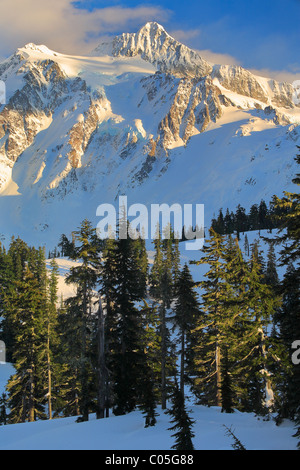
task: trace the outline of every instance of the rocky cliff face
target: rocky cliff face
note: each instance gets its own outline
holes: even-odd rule
[[[226,89],[234,92],[240,95],[249,97],[259,101],[264,104],[271,104],[279,107],[294,108],[293,96],[294,90],[293,86],[288,83],[279,83],[274,80],[261,80],[250,72],[243,68],[238,66],[233,66],[215,65],[211,76],[217,79],[220,84]]]
[[[120,56],[133,57],[139,55],[145,60],[156,65],[161,72],[171,73],[178,76],[199,77],[208,75],[212,70],[212,66],[207,62],[196,52],[190,49],[177,41],[168,34],[161,25],[154,23],[148,23],[136,33],[125,33],[120,36],[115,37],[111,44],[100,45],[94,52],[95,55],[101,55],[104,51],[109,52],[116,57]]]
[[[29,44],[0,64],[0,79],[7,83],[8,103],[0,108],[0,192],[5,189],[12,179],[17,185],[21,193],[30,192],[38,193],[44,200],[52,200],[56,197],[63,198],[71,191],[93,191],[99,182],[110,179],[116,196],[127,186],[138,186],[151,177],[157,178],[166,171],[172,159],[172,150],[182,147],[188,152],[189,144],[193,137],[204,132],[212,125],[217,123],[228,110],[242,109],[249,112],[249,120],[253,119],[253,112],[261,109],[260,119],[275,125],[287,126],[298,122],[293,112],[296,108],[293,98],[293,87],[289,84],[282,84],[256,76],[241,67],[211,65],[198,54],[174,39],[158,23],[148,23],[136,33],[119,35],[109,43],[101,44],[86,61],[63,56],[44,47]],[[110,72],[108,86],[104,82],[117,60],[122,64],[122,74]],[[155,69],[146,73],[138,60],[152,64]],[[106,55],[109,67],[103,69]],[[87,74],[82,63],[88,63]]]

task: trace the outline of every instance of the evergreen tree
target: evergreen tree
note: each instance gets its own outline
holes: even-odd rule
[[[228,351],[226,346],[223,346],[222,350],[221,371],[221,389],[222,403],[222,407],[221,411],[226,413],[230,413],[234,412],[233,405],[233,393],[230,369],[228,358]]]
[[[145,417],[145,427],[156,425],[156,418],[157,414],[156,410],[159,396],[160,368],[159,360],[160,348],[158,332],[159,324],[158,308],[154,305],[150,305],[144,300],[144,305],[141,311],[143,319],[143,336],[142,343],[144,346],[144,352],[145,358],[144,373],[140,380],[141,395],[139,401],[139,407]]]
[[[143,335],[143,321],[141,309],[137,308],[137,304],[142,301],[146,293],[146,276],[145,255],[145,250],[143,246],[144,240],[140,239],[135,240],[130,238],[118,238],[114,240],[108,240],[103,255],[103,261],[101,273],[102,285],[101,291],[105,298],[107,308],[106,333],[106,346],[107,366],[111,373],[112,390],[114,397],[114,413],[118,415],[132,411],[137,405],[141,391],[140,377],[146,367],[142,341]]]
[[[5,314],[5,295],[13,278],[13,270],[12,261],[9,255],[6,251],[4,247],[0,244],[0,314],[1,322],[0,320],[1,332],[1,339],[3,339],[6,345],[6,352],[7,362],[12,362],[12,355],[14,340],[14,332],[11,323],[9,319]]]
[[[10,410],[9,420],[13,423],[29,421],[33,421],[38,417],[44,417],[44,398],[43,389],[41,385],[41,364],[40,353],[46,338],[44,310],[45,300],[38,282],[28,267],[25,267],[22,280],[13,281],[5,296],[6,310],[6,314],[9,318],[15,332],[15,344],[13,358],[16,372],[10,380],[7,387],[9,394],[9,404]]]
[[[257,230],[260,228],[259,219],[259,209],[257,204],[253,204],[250,209],[249,216],[248,215],[249,225],[249,230]]]
[[[224,238],[212,229],[210,231],[210,238],[202,251],[204,256],[197,262],[193,262],[193,264],[208,264],[209,268],[205,275],[205,280],[200,282],[199,285],[203,290],[202,299],[202,305],[203,315],[199,316],[193,336],[197,337],[197,342],[195,346],[195,369],[197,372],[197,377],[194,384],[196,393],[203,404],[216,405],[221,407],[221,339],[223,335],[221,329],[223,322],[223,309],[222,304],[225,292],[223,281],[223,274]],[[203,338],[205,330],[205,341]]]
[[[235,216],[235,226],[238,233],[244,232],[248,230],[248,220],[245,209],[239,204],[237,207],[236,213]]]
[[[172,406],[167,412],[172,418],[170,422],[174,425],[167,429],[171,431],[177,431],[171,436],[175,438],[175,443],[171,449],[185,451],[190,451],[194,450],[194,446],[192,441],[194,437],[192,429],[194,422],[189,416],[185,406],[185,402],[183,394],[180,390],[177,383],[175,383],[173,392],[171,396]]]
[[[150,275],[150,293],[158,303],[159,319],[160,352],[161,370],[161,403],[162,409],[166,409],[168,381],[168,371],[173,370],[173,362],[174,356],[171,352],[172,346],[170,340],[170,332],[167,324],[168,318],[168,310],[174,297],[175,289],[175,280],[178,276],[179,258],[178,244],[174,242],[173,235],[170,227],[166,227],[164,234],[164,239],[162,239],[159,226],[157,232],[154,242],[155,252],[154,261]],[[169,234],[171,238],[165,238]]]
[[[269,246],[267,257],[267,263],[264,275],[266,284],[273,286],[276,290],[279,286],[279,277],[277,272],[276,259],[274,244],[272,241]]]
[[[234,443],[232,445],[233,449],[236,450],[246,450],[246,449],[239,439],[238,439],[230,427],[229,429],[228,427],[224,425],[225,429],[226,429],[226,433],[229,437],[233,438]]]
[[[3,393],[1,397],[0,395],[0,426],[2,425],[6,425],[8,421],[7,406],[7,397],[5,393]]]
[[[17,280],[21,280],[22,279],[25,267],[29,260],[30,254],[30,248],[20,237],[16,238],[12,237],[8,252],[11,259],[12,270],[13,278]]]
[[[48,293],[47,304],[47,330],[45,354],[44,354],[47,371],[47,395],[46,393],[48,404],[48,415],[49,419],[52,419],[52,413],[53,405],[52,407],[53,395],[53,371],[58,375],[58,365],[55,360],[55,353],[57,349],[59,341],[58,336],[58,320],[57,316],[58,286],[58,265],[53,258],[50,263],[51,269],[48,284],[47,295]]]
[[[191,346],[187,341],[191,340],[191,333],[195,326],[196,319],[199,312],[199,307],[195,290],[194,289],[194,282],[187,264],[185,264],[180,274],[176,287],[175,295],[176,297],[175,314],[174,321],[179,330],[180,354],[181,355],[180,366],[180,391],[184,396],[184,389],[186,370],[185,372],[187,350],[192,349],[188,347]]]
[[[57,354],[57,360],[60,372],[59,377],[59,389],[56,398],[55,414],[61,416],[80,416],[81,410],[80,406],[81,400],[81,377],[80,373],[81,367],[81,310],[77,303],[77,299],[70,298],[69,301],[63,302],[58,310],[58,329],[60,337],[60,341]]]
[[[261,200],[258,210],[258,219],[259,229],[265,229],[269,228],[269,215],[268,208],[264,200]]]
[[[267,330],[272,321],[275,310],[278,305],[278,298],[275,296],[271,287],[266,285],[261,265],[254,254],[249,262],[249,278],[245,297],[247,310],[246,311],[248,322],[247,334],[249,351],[246,363],[249,361],[245,375],[247,376],[248,388],[247,406],[249,410],[253,411],[261,415],[268,413],[272,402],[268,403],[267,399],[272,393],[272,383],[270,375],[270,360],[272,363],[272,354],[269,353],[270,341]]]
[[[98,263],[98,251],[96,232],[88,220],[84,220],[78,230],[74,232],[74,236],[73,241],[74,247],[72,259],[80,261],[78,265],[71,268],[69,274],[66,279],[66,283],[74,283],[77,287],[77,295],[67,301],[69,308],[74,310],[74,317],[73,328],[77,328],[80,333],[79,350],[80,350],[79,373],[79,378],[81,385],[81,390],[79,398],[80,407],[82,416],[81,420],[86,421],[89,419],[89,411],[91,404],[91,399],[90,394],[92,363],[90,354],[92,337],[91,334],[94,329],[93,323],[94,319],[92,315],[94,307],[94,291],[97,281],[97,272],[92,263]]]
[[[209,267],[204,280],[200,284],[204,292],[202,295],[203,315],[199,317],[194,333],[198,337],[195,349],[195,368],[197,375],[195,382],[195,391],[201,402],[205,404],[215,404],[229,410],[234,406],[242,410],[262,412],[265,399],[265,391],[269,385],[267,340],[265,329],[273,312],[274,304],[273,294],[270,288],[264,284],[261,272],[261,268],[254,256],[247,264],[243,258],[238,243],[229,237],[227,241],[212,230],[210,239],[203,250],[203,256],[197,264],[207,263]]]
[[[224,219],[225,233],[228,234],[232,234],[234,231],[234,216],[233,212],[230,213],[228,208],[227,207],[226,213]]]
[[[117,277],[119,285],[115,295],[115,305],[118,315],[118,322],[116,326],[116,332],[118,339],[117,347],[114,352],[114,391],[116,398],[116,402],[114,410],[115,414],[122,414],[132,411],[137,403],[138,392],[137,386],[140,375],[142,373],[143,357],[141,341],[142,333],[142,320],[139,310],[136,308],[135,303],[142,300],[145,294],[145,286],[140,281],[141,268],[139,267],[134,246],[134,240],[129,239],[125,240],[119,239],[117,242],[117,246],[115,254]]]
[[[250,248],[248,239],[247,234],[245,234],[244,243],[244,248],[246,256],[248,256],[249,258],[250,254]]]
[[[281,325],[281,333],[284,344],[287,346],[290,359],[292,354],[291,347],[292,343],[300,338],[300,261],[300,197],[299,192],[285,192],[284,197],[280,198],[274,196],[273,201],[274,206],[279,214],[280,227],[279,228],[279,234],[276,238],[276,243],[280,243],[283,246],[280,252],[279,265],[288,267],[281,285],[281,292],[283,296],[283,301]],[[299,399],[300,375],[300,371],[299,366],[291,365],[289,369],[289,374],[285,375],[286,386],[285,388],[287,401],[285,405],[285,412],[290,418],[294,418],[298,427],[296,435],[298,437],[300,433],[300,403]],[[300,184],[300,172],[296,174],[292,181],[298,188]],[[296,155],[295,160],[300,166],[300,155]]]
[[[219,212],[218,217],[216,221],[215,227],[214,227],[216,232],[222,235],[226,234],[225,233],[225,225],[223,213],[222,209],[220,209]]]
[[[63,256],[71,258],[75,257],[74,256],[75,246],[74,239],[71,241],[69,240],[65,234],[62,234],[59,242],[58,245],[61,249],[62,255]]]
[[[149,292],[154,298],[161,298],[161,293],[160,289],[163,269],[163,259],[162,242],[160,229],[159,225],[156,229],[156,233],[155,237],[153,241],[154,249],[154,259],[151,271],[149,277],[149,281],[150,285]]]
[[[250,264],[252,265],[254,263],[258,264],[260,267],[260,274],[264,275],[265,271],[265,262],[262,250],[260,248],[260,244],[259,240],[255,240],[251,245],[251,260]]]

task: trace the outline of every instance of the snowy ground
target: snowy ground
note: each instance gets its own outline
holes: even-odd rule
[[[0,426],[0,450],[129,450],[170,450],[175,440],[171,437],[169,417],[158,408],[159,413],[157,425],[152,428],[144,428],[144,421],[141,412],[136,411],[124,416],[117,417],[113,416],[103,420],[96,420],[94,416],[90,416],[90,421],[85,423],[75,423],[76,418],[65,418],[29,423]],[[225,426],[231,429],[247,450],[296,450],[297,440],[293,436],[295,431],[292,423],[288,421],[283,422],[280,426],[276,426],[273,420],[263,421],[252,414],[237,412],[230,414],[223,414],[217,406],[209,408],[202,406],[194,405],[192,399],[188,404],[190,415],[195,421],[193,430],[195,434],[194,445],[196,450],[232,450],[233,439],[227,435]],[[74,293],[75,286],[65,286],[64,278],[71,266],[77,264],[63,258],[56,260],[59,266],[59,296],[66,298]],[[6,383],[14,370],[11,364],[0,364],[0,395],[4,392]],[[181,243],[182,264],[192,259],[200,259],[201,252],[185,251]],[[191,266],[191,270],[195,280],[199,280],[205,270],[205,266]],[[259,237],[258,232],[248,232],[247,236],[250,244]],[[261,242],[261,247],[266,254],[267,244]],[[244,235],[241,235],[240,245],[243,250]],[[153,258],[153,253],[149,253],[150,265]],[[272,236],[263,230],[262,236]],[[284,269],[280,269],[278,274],[282,277]]]
[[[89,422],[81,423],[76,423],[74,418],[65,418],[29,423],[0,426],[0,450],[169,450],[174,443],[171,432],[167,430],[170,426],[169,417],[159,409],[160,413],[156,427],[145,428],[142,414],[138,411],[119,417],[112,416],[107,419],[97,420],[92,415]],[[286,422],[277,427],[273,421],[258,420],[253,414],[236,412],[232,414],[222,414],[217,406],[209,408],[191,404],[189,406],[191,417],[196,421],[193,430],[195,434],[193,441],[196,450],[232,450],[233,439],[226,435],[225,425],[232,430],[247,450],[296,450],[297,440],[291,435],[295,432],[292,423]],[[13,370],[11,364],[0,364],[0,395],[2,392],[6,382]]]

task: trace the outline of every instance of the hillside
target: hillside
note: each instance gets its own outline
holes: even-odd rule
[[[112,415],[109,419],[96,420],[94,416],[90,416],[90,421],[85,423],[75,423],[76,418],[64,418],[30,423],[14,424],[0,427],[0,450],[112,450],[169,450],[174,443],[169,430],[170,425],[168,415],[160,412],[156,427],[144,428],[144,421],[142,415],[138,410],[127,415],[117,417]],[[208,408],[190,403],[191,415],[196,421],[194,428],[195,436],[194,440],[195,450],[232,450],[233,439],[227,436],[224,425],[231,429],[248,450],[296,450],[297,440],[292,437],[294,430],[292,423],[287,421],[278,426],[272,421],[265,421],[257,419],[253,414],[241,413],[237,411],[233,414],[227,415],[221,413],[219,408],[215,407]],[[13,371],[13,367],[9,364],[0,364],[0,395],[2,394],[6,382]]]
[[[295,172],[294,159],[299,139],[300,108],[292,85],[257,76],[240,67],[209,64],[194,51],[175,40],[158,23],[147,23],[139,32],[115,37],[110,43],[101,44],[87,57],[65,55],[31,43],[21,48],[0,64],[0,79],[7,84],[7,104],[0,107],[0,215],[5,222],[0,231],[8,239],[14,232],[32,243],[46,243],[51,249],[62,233],[70,233],[85,217],[97,224],[96,209],[100,203],[117,204],[119,195],[127,195],[129,203],[205,204],[206,224],[221,206],[234,210],[239,202],[246,208],[262,199],[269,201],[273,194],[280,194],[291,187],[291,179]]]

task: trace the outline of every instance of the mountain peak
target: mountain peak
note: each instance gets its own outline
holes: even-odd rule
[[[153,31],[157,31],[159,30],[166,33],[167,35],[165,28],[160,24],[156,22],[148,22],[143,26],[141,27],[139,31],[148,31],[146,30]]]
[[[143,25],[141,29],[146,28],[150,28],[161,29],[165,31],[165,28],[160,24],[154,21],[155,22],[147,22],[144,26]]]
[[[33,43],[29,43],[22,47],[21,50],[25,50],[27,52],[31,51],[36,52],[48,54],[51,54],[51,56],[54,52],[44,45],[37,45]]]
[[[158,70],[175,75],[186,76],[205,76],[212,72],[212,67],[195,51],[182,44],[168,34],[162,25],[156,22],[148,22],[135,33],[124,33],[115,37],[112,41],[100,44],[92,53],[94,55],[111,55],[115,57],[123,56],[128,57],[138,56],[156,66]]]

